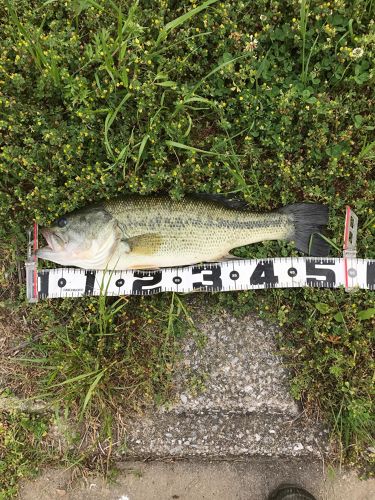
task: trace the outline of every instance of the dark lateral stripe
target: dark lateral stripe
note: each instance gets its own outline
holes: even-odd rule
[[[95,284],[95,280],[96,272],[94,271],[85,271],[86,281],[85,286],[85,290],[84,295],[92,295],[93,293],[94,288]]]
[[[250,216],[247,220],[230,220],[220,219],[216,221],[207,221],[188,216],[184,219],[174,217],[156,216],[150,219],[147,224],[147,229],[153,231],[157,231],[161,224],[170,227],[191,230],[192,228],[209,229],[215,228],[238,229],[260,229],[258,230],[273,228],[277,229],[281,227],[285,228],[285,227],[290,225],[285,215],[279,215],[275,214],[273,218],[268,217],[252,219]],[[139,221],[126,221],[126,227],[130,229],[139,228]]]

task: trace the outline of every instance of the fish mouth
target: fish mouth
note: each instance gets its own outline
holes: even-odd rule
[[[42,227],[41,232],[47,243],[47,247],[49,250],[56,251],[61,250],[65,244],[66,243],[63,238],[47,228],[43,228]]]

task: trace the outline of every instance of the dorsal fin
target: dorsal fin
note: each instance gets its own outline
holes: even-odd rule
[[[197,193],[187,195],[190,197],[218,203],[228,208],[240,210],[245,210],[249,209],[248,203],[244,200],[239,198],[232,198],[225,196],[227,195],[219,194]]]

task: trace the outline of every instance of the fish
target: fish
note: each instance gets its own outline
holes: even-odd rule
[[[48,245],[36,251],[38,257],[63,265],[95,270],[155,269],[166,267],[183,266],[206,262],[215,262],[237,258],[229,252],[235,248],[267,240],[280,240],[293,241],[300,252],[314,256],[328,256],[329,246],[319,234],[328,222],[329,211],[326,205],[315,203],[295,203],[267,213],[253,213],[244,201],[229,199],[222,195],[186,196],[180,200],[173,200],[168,195],[146,196],[132,194],[93,204],[60,217],[49,226],[40,229]]]

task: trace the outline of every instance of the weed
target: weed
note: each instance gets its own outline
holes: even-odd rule
[[[17,481],[28,476],[36,474],[40,465],[49,458],[47,453],[43,448],[42,442],[47,432],[49,423],[47,419],[34,415],[2,413],[0,425],[0,498],[4,499],[16,497],[17,491]]]

